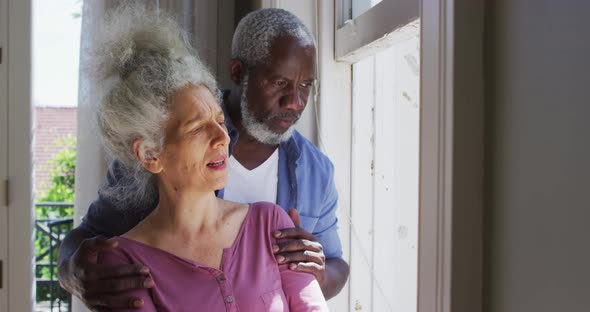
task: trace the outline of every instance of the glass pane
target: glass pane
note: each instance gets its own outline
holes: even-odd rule
[[[398,42],[386,49],[353,64],[352,105],[353,118],[352,175],[351,214],[351,240],[350,304],[355,310],[370,311],[416,311],[418,255],[418,232],[419,122],[420,44],[419,31],[413,36]]]
[[[383,0],[352,0],[352,17],[353,19],[361,15],[382,1]]]
[[[82,0],[33,0],[33,52],[33,75],[34,133],[35,137],[34,152],[35,218],[34,222],[35,244],[35,311],[71,311],[71,295],[61,288],[57,279],[57,251],[60,243],[73,226],[73,210],[76,149],[78,86]]]

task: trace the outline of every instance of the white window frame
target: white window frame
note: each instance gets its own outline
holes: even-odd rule
[[[418,312],[483,311],[483,247],[483,187],[483,75],[473,76],[472,72],[482,70],[483,0],[419,0],[418,4],[421,27],[421,64],[420,185],[418,289]],[[343,216],[350,213],[351,172],[342,168],[351,168],[351,154],[339,152],[351,148],[351,109],[351,79],[350,63],[378,49],[385,48],[379,38],[396,28],[376,31],[379,25],[372,29],[377,34],[348,45],[341,42],[347,35],[363,29],[359,21],[383,21],[383,18],[362,17],[389,11],[381,3],[358,18],[353,22],[343,23],[340,1],[316,1],[317,30],[320,88],[317,96],[318,142],[336,166],[336,182],[340,196],[339,220],[346,220]],[[328,304],[335,311],[349,311],[346,289]],[[345,228],[339,231],[344,246],[350,245],[350,231]],[[269,6],[284,7],[287,0],[269,2]],[[343,257],[350,258],[350,251],[345,248]],[[461,90],[461,96],[456,96],[454,90]],[[396,33],[397,37],[404,39],[404,34]],[[338,118],[334,118],[334,112],[338,112]],[[456,45],[462,49],[455,51]],[[332,41],[333,47],[327,46]]]
[[[4,190],[4,184],[7,182],[8,172],[8,93],[7,64],[5,55],[7,47],[8,33],[8,22],[7,9],[8,5],[7,0],[0,0],[0,47],[1,51],[0,72],[0,164],[0,174],[2,190],[0,193],[0,258],[1,264],[0,271],[0,311],[8,311],[8,288],[7,284],[8,276],[7,272],[8,258],[8,208],[6,204],[8,194]]]
[[[401,23],[394,14],[382,12],[384,6],[399,3],[383,0],[344,26],[354,25],[363,30],[388,29],[388,33],[360,47],[338,61],[353,63],[352,94],[353,121],[352,126],[353,144],[351,149],[353,160],[351,164],[352,177],[351,210],[351,243],[350,308],[374,311],[416,311],[417,282],[418,180],[419,107],[410,108],[401,96],[402,91],[417,101],[419,77],[412,72],[402,56],[417,56],[418,51],[409,48],[419,41],[418,7],[413,12],[407,11],[407,20]],[[336,38],[336,48],[341,44],[357,43],[358,36],[342,39]],[[375,15],[388,22],[374,27]],[[401,113],[407,118],[403,121],[396,119]],[[394,190],[387,190],[386,185],[400,187]],[[383,158],[387,153],[394,157],[387,160]],[[335,33],[342,32],[344,28],[339,28]],[[370,2],[361,0],[357,4]],[[398,28],[387,28],[399,24]],[[392,128],[386,130],[386,123]]]
[[[8,194],[3,194],[3,202],[0,206],[6,211],[7,229],[7,257],[3,262],[4,277],[3,290],[7,296],[7,311],[31,311],[33,307],[34,272],[33,241],[32,237],[33,227],[32,140],[32,123],[31,78],[31,1],[15,0],[6,0],[2,4],[2,12],[8,12],[0,17],[2,25],[7,25],[7,36],[3,44],[2,77],[0,90],[8,90],[2,93],[2,104],[6,110],[6,126],[7,140],[6,145],[1,147],[7,151],[7,159],[0,165],[8,167],[2,178],[9,181],[9,187]]]
[[[483,311],[483,190],[484,152],[483,41],[483,0],[422,0],[421,11],[422,28],[421,33],[421,102],[422,110],[421,114],[420,201],[419,311]]]
[[[400,36],[399,31],[408,32],[403,27],[415,22],[419,15],[419,0],[383,0],[356,18],[351,19],[352,14],[349,0],[336,0],[336,9],[338,20],[336,21],[335,40],[335,58],[339,61],[353,63],[368,55],[373,54],[378,50],[385,48],[394,43],[388,37],[395,36],[395,40],[403,40],[408,36]],[[411,37],[411,32],[406,35]]]

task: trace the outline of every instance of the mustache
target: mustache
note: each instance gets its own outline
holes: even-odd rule
[[[268,120],[276,118],[292,118],[296,121],[297,120],[301,117],[301,113],[299,112],[282,112],[278,113],[275,113],[268,116],[267,119]]]

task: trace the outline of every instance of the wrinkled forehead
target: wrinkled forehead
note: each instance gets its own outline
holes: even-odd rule
[[[171,113],[179,120],[186,119],[204,118],[217,115],[222,113],[222,109],[213,93],[206,87],[202,85],[194,86],[196,85],[190,85],[177,91],[172,98],[172,101],[170,109]]]

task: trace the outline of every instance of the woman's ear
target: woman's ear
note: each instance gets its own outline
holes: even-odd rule
[[[133,147],[133,151],[137,159],[142,165],[145,169],[154,174],[157,174],[161,172],[163,168],[159,159],[156,155],[153,150],[146,149],[142,139],[134,139],[132,147]]]
[[[243,64],[240,60],[236,59],[230,59],[228,66],[229,66],[229,70],[230,78],[235,84],[239,86],[241,82],[242,72],[243,74],[244,66]]]

